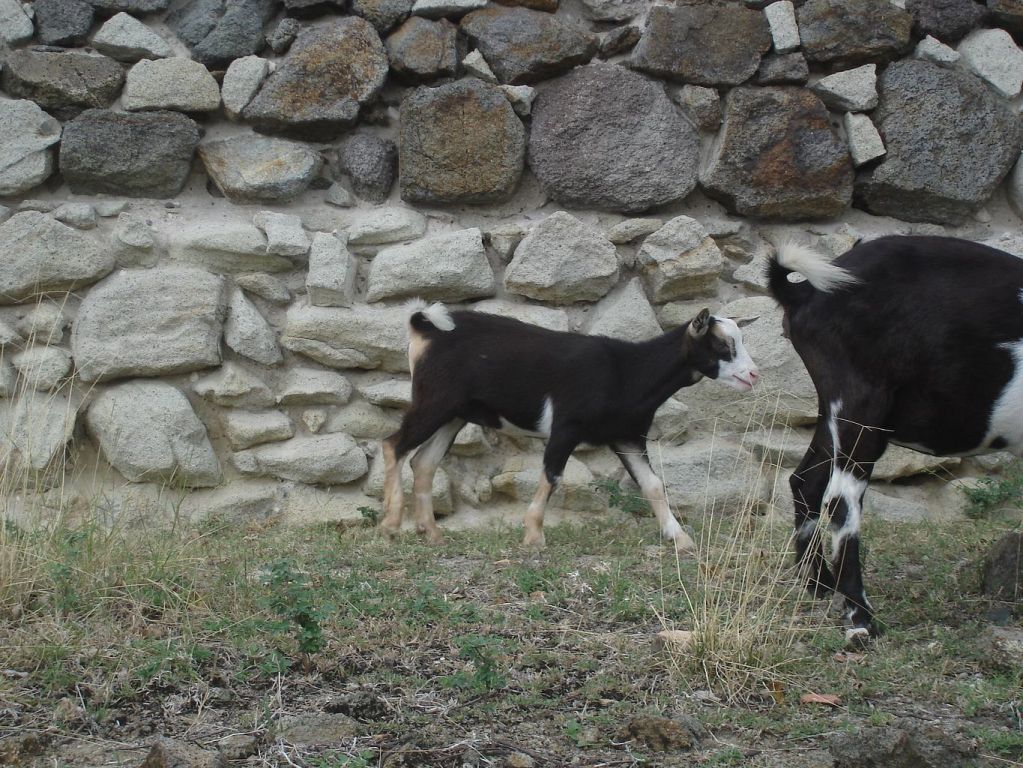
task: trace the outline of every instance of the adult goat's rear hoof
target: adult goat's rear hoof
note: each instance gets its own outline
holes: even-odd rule
[[[436,527],[431,528],[421,527],[417,527],[417,534],[429,545],[434,546],[444,544],[444,536],[441,530]]]
[[[848,648],[860,649],[868,647],[873,639],[877,638],[880,634],[872,623],[870,626],[857,626],[846,629],[845,634],[845,643]]]
[[[542,531],[541,532],[527,531],[523,538],[522,545],[526,550],[539,551],[544,549],[546,545],[545,541],[545,537]]]

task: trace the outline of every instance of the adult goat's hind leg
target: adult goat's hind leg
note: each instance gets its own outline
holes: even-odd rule
[[[837,589],[845,597],[846,617],[852,626],[846,632],[847,640],[856,640],[878,634],[873,620],[873,609],[865,593],[860,558],[860,530],[862,515],[862,502],[874,465],[887,447],[887,431],[877,426],[880,421],[876,402],[862,407],[843,407],[836,402],[829,413],[828,426],[834,440],[835,457],[823,502],[829,511],[832,536],[832,564],[835,572]]]
[[[697,549],[695,542],[683,529],[670,509],[663,483],[650,466],[645,440],[637,440],[626,443],[615,443],[612,448],[633,479],[639,486],[645,498],[651,506],[663,537],[673,542],[677,553],[694,554]]]
[[[442,427],[454,418],[453,414],[438,412],[414,406],[405,415],[398,431],[382,441],[382,451],[385,471],[384,486],[384,516],[379,524],[382,532],[391,537],[395,536],[401,528],[403,512],[403,496],[401,472],[405,457],[411,451],[429,439]]]
[[[826,598],[833,592],[836,583],[825,559],[819,523],[822,503],[831,473],[832,463],[832,441],[828,429],[826,415],[822,414],[810,445],[801,462],[789,478],[794,502],[794,533],[796,553],[796,564],[805,576],[808,590],[817,598]]]
[[[554,427],[545,449],[543,461],[543,467],[537,491],[525,514],[525,530],[523,545],[529,548],[542,549],[545,545],[545,537],[543,531],[544,512],[550,496],[556,489],[568,460],[578,443],[578,439],[571,431]]]
[[[435,520],[433,508],[432,491],[433,480],[439,464],[450,448],[456,436],[465,423],[463,419],[456,419],[441,427],[420,447],[411,460],[414,479],[414,501],[418,534],[425,535],[430,544],[438,544],[443,540],[443,536]]]

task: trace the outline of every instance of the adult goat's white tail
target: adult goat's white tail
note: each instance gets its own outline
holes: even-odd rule
[[[803,245],[793,242],[786,242],[779,246],[774,261],[787,270],[803,275],[814,288],[823,292],[829,292],[854,285],[861,282],[859,278],[847,270],[832,263],[826,256]]]

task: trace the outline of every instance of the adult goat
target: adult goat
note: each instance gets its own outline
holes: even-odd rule
[[[417,530],[435,542],[443,538],[432,513],[431,488],[436,468],[466,421],[497,429],[508,428],[547,438],[539,487],[525,515],[525,546],[543,547],[543,512],[572,452],[579,444],[610,445],[650,501],[664,537],[672,540],[679,552],[696,548],[669,509],[663,485],[651,468],[646,453],[646,436],[658,407],[676,391],[707,377],[741,390],[752,389],[759,374],[743,345],[739,326],[731,319],[712,316],[706,309],[683,326],[649,341],[633,343],[606,337],[554,331],[510,319],[471,311],[450,311],[441,304],[415,307],[409,319],[409,361],[412,374],[412,402],[397,432],[382,442],[385,465],[383,531],[393,536],[401,527],[402,513],[401,465],[406,454],[422,445],[412,459]]]
[[[795,244],[781,247],[768,266],[769,291],[784,310],[784,329],[814,383],[818,397],[818,420],[810,446],[790,480],[795,504],[796,558],[807,569],[808,587],[819,597],[837,590],[844,596],[851,640],[877,634],[872,607],[863,588],[859,542],[862,502],[874,465],[891,442],[933,455],[966,455],[1002,449],[1023,454],[1023,260],[984,245],[953,238],[891,235],[860,244],[833,261]],[[829,512],[832,541],[832,570],[828,567],[817,531],[822,506]],[[793,272],[806,278],[794,283]]]

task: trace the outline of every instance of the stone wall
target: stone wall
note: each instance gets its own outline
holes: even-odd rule
[[[344,517],[380,496],[379,439],[394,430],[409,396],[403,305],[411,296],[439,300],[558,328],[641,340],[679,325],[702,307],[749,319],[747,345],[764,372],[758,393],[744,396],[706,382],[682,391],[657,414],[655,456],[675,503],[687,511],[772,495],[774,478],[736,468],[797,462],[815,415],[813,388],[781,333],[779,313],[764,293],[763,265],[779,238],[798,236],[836,256],[862,238],[887,233],[945,233],[987,241],[1023,256],[1014,206],[1023,200],[1019,98],[1023,76],[1023,4],[1006,0],[836,0],[650,3],[638,0],[371,0],[0,0],[0,346],[0,449],[8,481],[28,471],[34,487],[110,502],[115,512],[148,501],[196,515]],[[530,497],[539,465],[538,443],[466,427],[434,485],[437,510],[469,524],[475,511]],[[623,474],[607,450],[587,450],[573,458],[555,504],[580,513],[603,508],[593,479]],[[893,451],[877,472],[887,480],[958,464]],[[921,504],[882,486],[874,498],[898,511]]]

